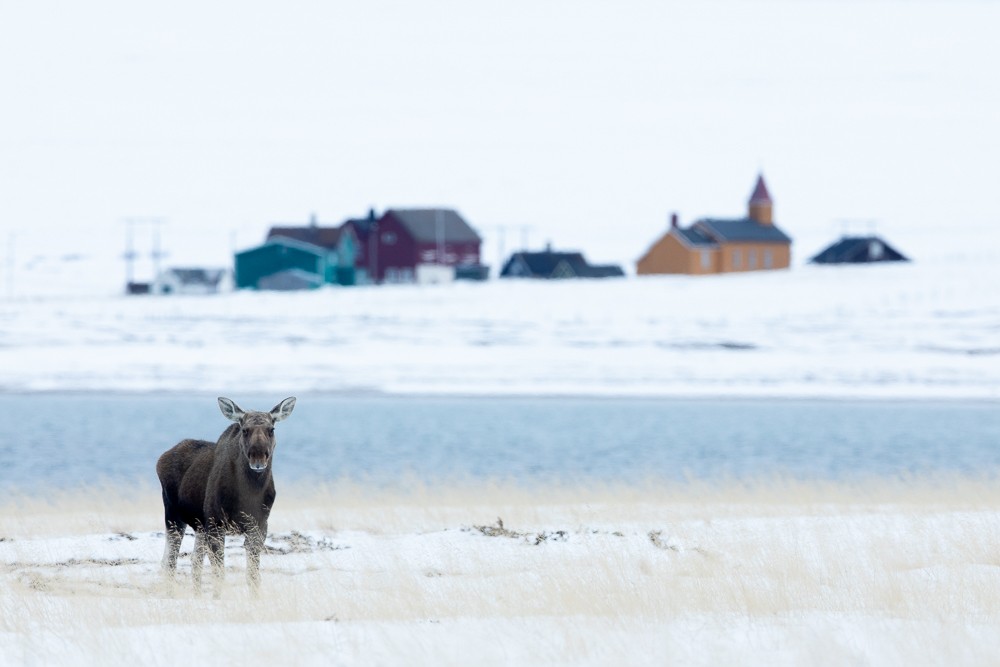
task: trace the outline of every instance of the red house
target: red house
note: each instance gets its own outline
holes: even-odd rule
[[[429,272],[448,267],[455,278],[486,278],[486,268],[480,264],[481,237],[457,212],[451,209],[434,208],[430,209],[388,209],[377,221],[364,226],[368,227],[359,236],[364,236],[358,258],[376,282],[399,283],[417,282],[422,271]]]

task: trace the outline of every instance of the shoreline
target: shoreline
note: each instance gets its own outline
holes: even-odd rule
[[[1000,404],[1000,396],[995,392],[962,394],[873,393],[867,394],[831,392],[810,394],[793,392],[780,393],[752,392],[644,392],[640,393],[614,392],[542,393],[479,391],[396,391],[365,388],[356,390],[344,389],[298,391],[286,388],[274,390],[255,390],[239,394],[251,399],[261,397],[268,399],[278,395],[295,395],[300,398],[318,397],[323,398],[380,399],[405,401],[435,399],[463,401],[543,401],[690,402],[699,403],[724,402],[755,403],[777,401],[792,403],[890,403],[911,404],[918,403],[984,405]],[[9,397],[61,396],[158,397],[214,397],[231,390],[180,389],[74,388],[15,389],[0,387],[0,398]]]

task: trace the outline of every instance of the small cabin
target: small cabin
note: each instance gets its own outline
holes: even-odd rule
[[[327,262],[333,262],[328,269],[331,279],[323,278],[327,282],[342,285],[354,285],[357,281],[356,265],[359,252],[359,241],[351,225],[327,226],[321,225],[314,214],[307,225],[276,225],[271,227],[266,240],[287,239],[325,249]]]
[[[226,269],[216,268],[211,269],[203,268],[184,268],[176,267],[166,269],[159,274],[151,287],[151,292],[155,294],[172,294],[195,295],[218,293],[222,287],[227,274]]]
[[[558,252],[548,248],[544,251],[538,252],[524,251],[513,253],[504,266],[500,274],[500,278],[524,278],[547,279],[624,277],[624,271],[617,265],[591,265],[579,251]]]
[[[235,254],[235,283],[237,288],[290,290],[319,287],[324,284],[336,282],[337,258],[336,253],[319,246],[275,235],[262,245]]]
[[[810,259],[809,263],[824,264],[851,264],[904,261],[911,261],[881,238],[874,235],[866,236],[844,236]]]

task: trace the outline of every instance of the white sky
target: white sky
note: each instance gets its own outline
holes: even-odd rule
[[[948,242],[996,247],[1000,98],[1000,2],[721,2],[512,2],[488,5],[468,2],[263,3],[5,2],[0,10],[0,247],[14,241],[20,263],[41,249],[59,256],[98,247],[121,253],[128,216],[162,216],[168,263],[229,262],[231,247],[257,244],[271,222],[305,220],[312,211],[331,224],[374,207],[444,205],[456,207],[485,236],[484,261],[497,263],[496,225],[531,225],[530,242],[582,250],[593,260],[622,262],[627,270],[662,231],[672,209],[686,222],[703,215],[741,215],[758,169],[763,169],[776,203],[777,222],[796,239],[795,262],[803,261],[839,234],[841,219],[873,220],[892,243],[917,257],[940,249],[935,230],[946,229]],[[509,230],[505,250],[520,246],[520,230]],[[124,270],[118,260],[108,265],[116,277]]]

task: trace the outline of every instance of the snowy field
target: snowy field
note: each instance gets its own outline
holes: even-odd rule
[[[691,665],[995,664],[1000,652],[1000,573],[997,485],[969,480],[911,481],[854,486],[795,484],[564,489],[456,488],[380,493],[346,484],[303,494],[280,493],[262,566],[263,587],[259,600],[247,596],[241,540],[228,543],[228,577],[220,600],[194,595],[188,577],[192,536],[185,538],[178,582],[171,589],[157,572],[163,543],[157,495],[152,489],[106,491],[48,499],[6,499],[0,514],[0,664],[160,665],[161,664],[464,664]]]
[[[326,289],[307,293],[233,293],[202,297],[126,297],[97,290],[71,297],[46,294],[0,302],[0,391],[100,390],[257,392],[285,395],[301,392],[344,392],[694,396],[787,396],[999,399],[1000,395],[1000,266],[995,249],[989,246],[892,265],[852,267],[794,266],[792,270],[712,277],[634,277],[601,281],[537,282],[497,281],[481,284]]]

